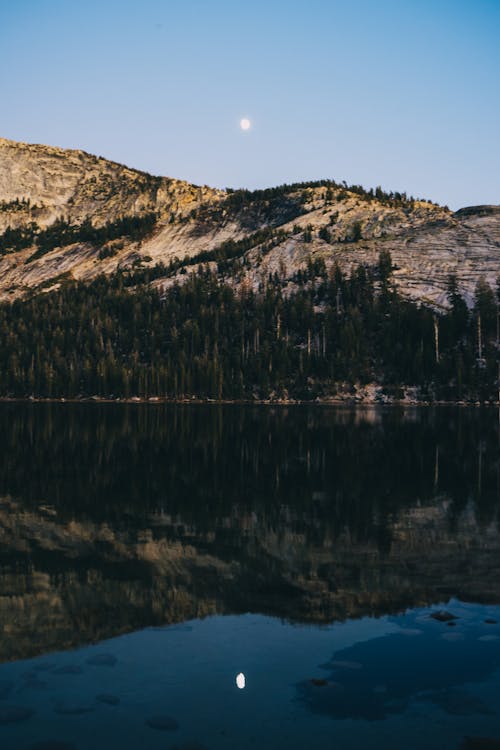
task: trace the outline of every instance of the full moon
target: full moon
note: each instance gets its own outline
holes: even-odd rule
[[[245,131],[249,130],[251,126],[251,123],[249,119],[247,118],[242,118],[240,121],[240,128]]]
[[[244,674],[243,673],[239,673],[236,678],[236,684],[239,689],[244,689],[246,685],[246,679]]]

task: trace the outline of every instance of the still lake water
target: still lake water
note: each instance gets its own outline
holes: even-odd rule
[[[135,405],[1,404],[0,415],[0,750],[48,749],[173,750],[298,750],[312,746],[342,750],[450,750],[488,750],[500,747],[500,431],[497,411],[449,407],[412,410]]]

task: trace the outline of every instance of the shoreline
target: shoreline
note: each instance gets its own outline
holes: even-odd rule
[[[500,401],[455,401],[435,400],[431,401],[398,399],[388,397],[384,400],[352,397],[335,397],[311,400],[289,399],[242,399],[180,398],[175,399],[155,396],[146,397],[113,398],[96,396],[76,398],[54,397],[49,398],[35,397],[5,397],[0,397],[0,403],[12,403],[27,404],[31,403],[64,404],[82,404],[183,405],[246,406],[281,406],[285,407],[296,406],[337,406],[354,407],[358,406],[377,407],[393,406],[400,407],[425,407],[444,406],[467,407],[493,407],[500,408]]]

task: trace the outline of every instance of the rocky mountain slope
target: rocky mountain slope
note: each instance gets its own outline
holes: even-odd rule
[[[155,283],[164,289],[187,270],[197,270],[197,255],[205,263],[230,256],[231,262],[224,272],[238,284],[244,283],[256,288],[275,272],[292,288],[294,275],[312,260],[323,259],[329,269],[337,262],[344,270],[360,263],[375,265],[381,250],[390,250],[395,267],[395,279],[401,290],[413,298],[439,305],[445,304],[448,274],[456,273],[462,291],[470,298],[481,275],[493,284],[500,270],[500,206],[481,206],[462,209],[454,213],[431,203],[390,194],[326,182],[289,186],[263,191],[220,191],[164,177],[155,177],[85,153],[0,139],[0,300],[14,299],[37,289],[51,290],[65,278],[90,280],[100,273],[112,274],[118,268],[150,268],[175,261],[168,273],[155,272]],[[71,235],[37,252],[37,237],[59,220],[74,228]],[[117,227],[116,222],[151,217],[153,222],[139,237]],[[80,227],[104,228],[115,222],[111,232],[91,242]],[[22,235],[25,239],[17,245],[11,239]]]

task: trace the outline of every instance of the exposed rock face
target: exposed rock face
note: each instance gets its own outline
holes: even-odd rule
[[[400,288],[411,297],[439,305],[445,304],[448,274],[456,273],[463,292],[471,299],[477,281],[482,275],[493,284],[500,269],[500,206],[482,206],[463,209],[455,213],[424,201],[389,205],[374,198],[367,199],[338,187],[328,192],[323,188],[299,188],[286,194],[283,201],[301,208],[290,217],[285,206],[256,198],[243,207],[235,205],[227,192],[197,187],[178,180],[152,176],[85,153],[0,139],[0,234],[8,227],[19,228],[34,222],[43,229],[60,217],[79,225],[89,218],[96,227],[125,216],[140,216],[153,210],[158,216],[154,231],[140,242],[124,238],[103,258],[91,244],[78,244],[55,249],[35,261],[27,263],[34,250],[28,248],[0,256],[0,299],[13,299],[42,285],[46,289],[62,275],[87,281],[100,273],[112,273],[117,267],[148,266],[214,249],[226,240],[247,237],[266,226],[279,226],[285,234],[270,249],[258,241],[246,251],[246,269],[238,269],[237,281],[256,287],[272,273],[287,281],[312,258],[324,258],[328,268],[337,262],[345,269],[361,263],[374,265],[381,250],[390,250],[396,267],[395,278]],[[158,287],[167,287],[173,280],[157,280]]]
[[[3,203],[3,208],[0,212],[0,232],[8,226],[16,227],[33,220],[43,227],[51,224],[56,218],[67,218],[73,223],[81,223],[86,219],[92,219],[96,226],[125,215],[134,215],[153,210],[167,216],[174,212],[187,211],[201,201],[218,198],[219,192],[205,187],[199,188],[183,181],[150,175],[83,152],[39,145],[24,144],[0,138],[0,199]],[[29,200],[29,205],[19,208],[12,205],[18,199]]]
[[[374,267],[382,250],[390,250],[395,268],[394,277],[400,289],[412,298],[440,306],[446,304],[446,291],[449,274],[456,274],[462,291],[471,302],[478,279],[482,276],[493,286],[500,269],[500,206],[482,207],[465,209],[454,214],[445,209],[421,202],[412,209],[391,208],[374,201],[367,203],[356,196],[349,196],[326,213],[318,198],[310,204],[311,211],[295,223],[304,226],[313,225],[313,238],[309,244],[292,237],[273,249],[249,275],[266,279],[269,273],[278,273],[289,277],[300,267],[306,267],[308,256],[323,258],[328,266],[336,262],[345,270],[362,263]],[[330,244],[318,238],[319,229],[328,227],[332,212],[337,215]],[[362,239],[354,243],[334,241],[347,236],[356,222],[360,223]]]

